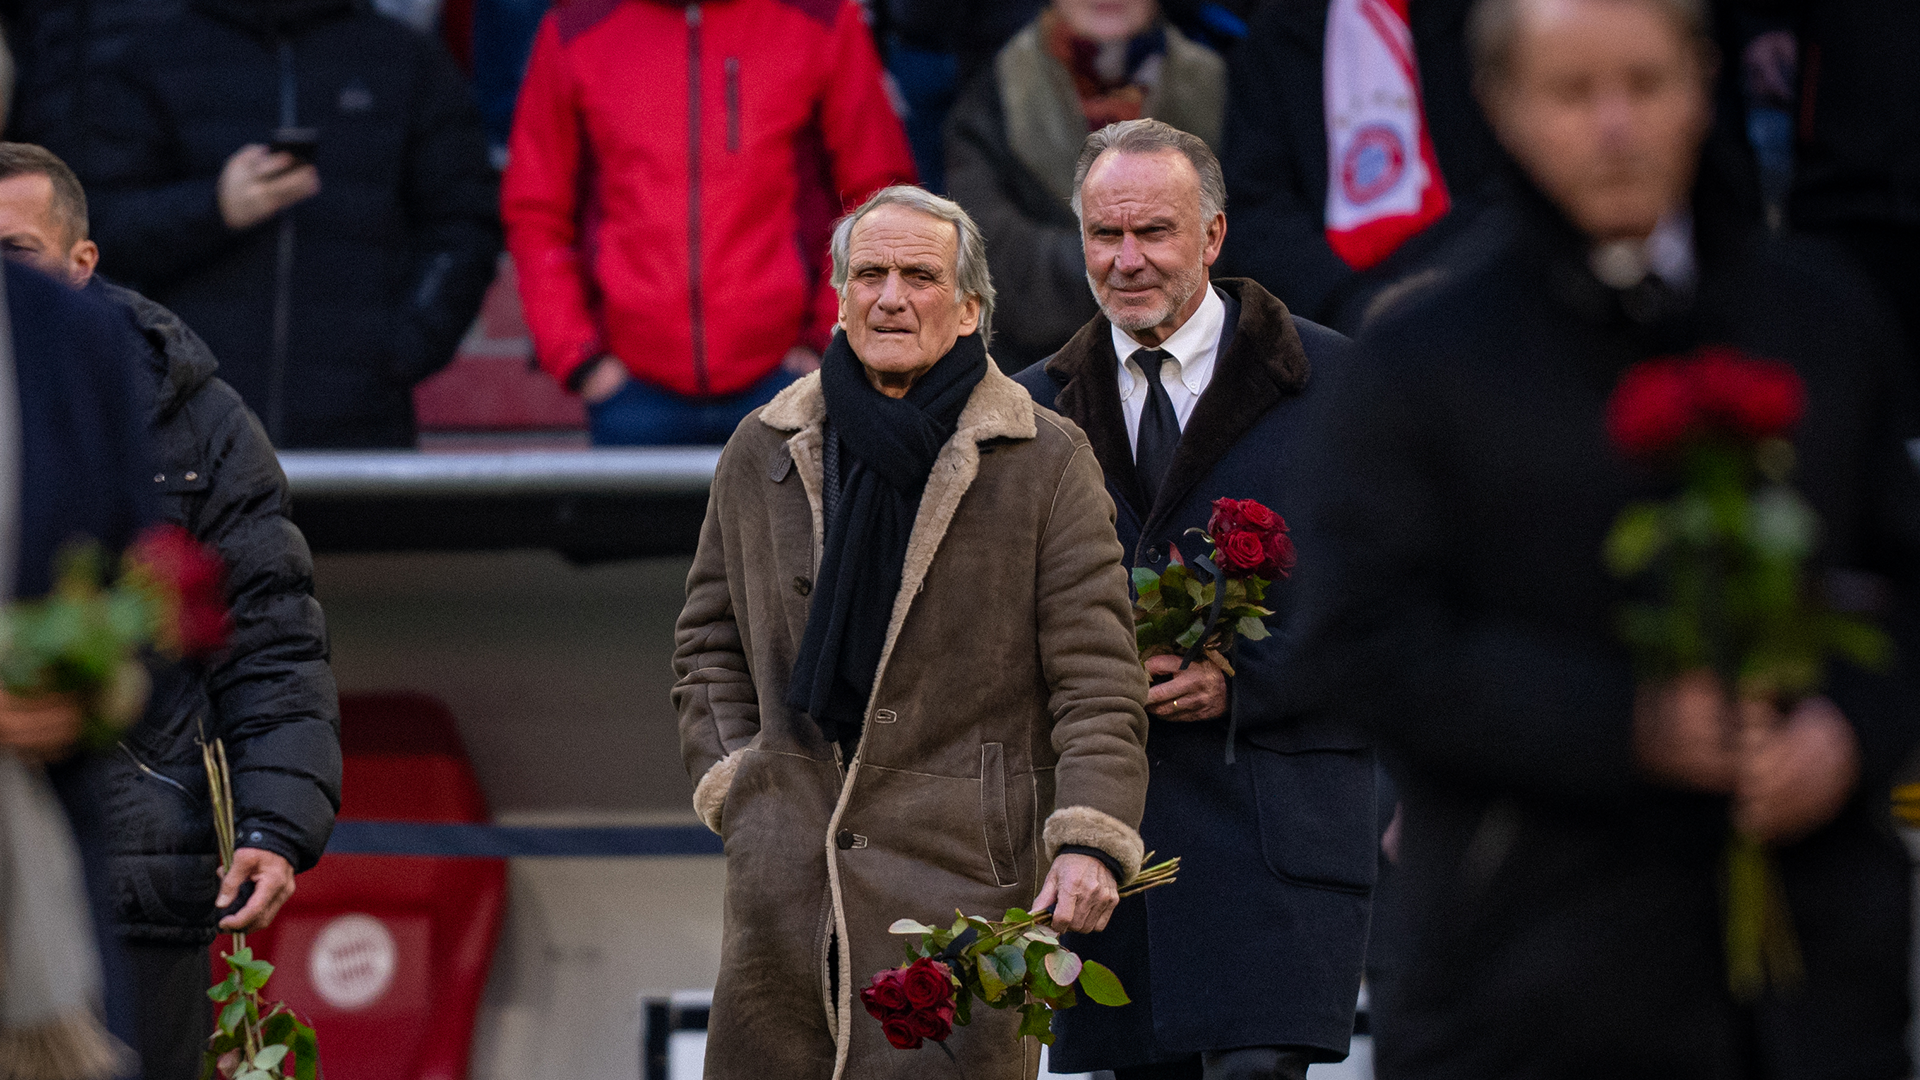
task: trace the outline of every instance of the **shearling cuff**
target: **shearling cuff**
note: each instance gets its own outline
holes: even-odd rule
[[[1042,834],[1048,861],[1052,861],[1063,846],[1079,846],[1095,848],[1110,855],[1125,872],[1118,883],[1124,886],[1139,873],[1145,854],[1144,842],[1136,830],[1108,814],[1087,806],[1070,806],[1057,809],[1047,820]]]
[[[730,753],[710,768],[697,783],[693,797],[693,805],[702,823],[716,834],[720,834],[724,803],[745,751],[744,747]]]

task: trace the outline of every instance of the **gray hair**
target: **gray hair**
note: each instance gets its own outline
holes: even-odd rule
[[[1222,168],[1215,154],[1201,138],[1155,119],[1144,118],[1113,123],[1088,135],[1076,166],[1071,201],[1076,217],[1083,219],[1081,189],[1096,160],[1110,150],[1120,154],[1153,154],[1170,151],[1180,153],[1189,161],[1200,179],[1200,206],[1202,222],[1210,221],[1226,209],[1227,193]]]
[[[988,265],[984,235],[968,213],[957,203],[912,185],[896,185],[882,189],[837,223],[832,233],[830,249],[832,261],[831,285],[844,298],[848,280],[851,234],[856,224],[866,215],[883,206],[902,206],[952,224],[956,231],[956,303],[963,303],[968,295],[975,297],[980,305],[978,333],[983,346],[991,346],[991,327],[995,296]]]
[[[1530,0],[1479,0],[1471,10],[1467,30],[1467,39],[1475,81],[1484,85],[1502,80],[1510,75],[1525,9]],[[1711,57],[1714,51],[1707,14],[1702,0],[1611,0],[1615,2],[1637,2],[1652,7],[1671,22],[1703,57]]]

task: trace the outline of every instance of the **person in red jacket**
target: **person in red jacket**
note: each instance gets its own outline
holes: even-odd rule
[[[503,214],[525,311],[542,367],[587,401],[595,444],[721,443],[744,416],[818,361],[838,315],[825,252],[828,228],[843,206],[915,175],[903,127],[889,102],[877,53],[855,0],[570,0],[549,12],[539,30],[517,107],[503,189]]]

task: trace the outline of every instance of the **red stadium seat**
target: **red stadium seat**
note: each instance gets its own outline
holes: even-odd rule
[[[473,1027],[507,902],[505,860],[332,854],[299,879],[298,890],[269,931],[249,935],[249,944],[277,967],[267,995],[289,1004],[317,1030],[323,1071],[330,1080],[460,1080],[467,1076]],[[411,694],[341,695],[344,766],[342,820],[486,822],[486,804],[447,706],[435,698]],[[232,945],[224,936],[215,943],[216,971],[226,971],[216,957]]]

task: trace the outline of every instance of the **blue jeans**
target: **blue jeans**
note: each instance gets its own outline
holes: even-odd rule
[[[723,445],[746,415],[768,402],[797,377],[783,369],[777,369],[739,394],[704,399],[685,397],[630,377],[618,392],[601,403],[588,406],[591,440],[595,446]]]

